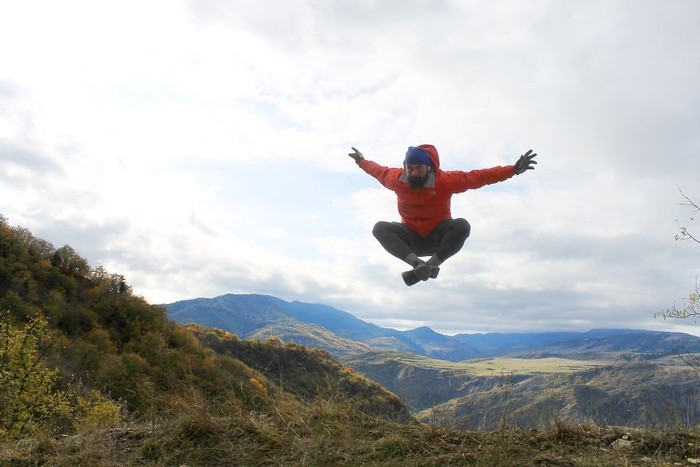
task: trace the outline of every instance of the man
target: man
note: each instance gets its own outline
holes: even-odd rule
[[[352,147],[353,152],[348,154],[363,170],[376,179],[385,187],[395,192],[397,196],[398,211],[402,222],[377,222],[373,229],[373,234],[384,248],[391,254],[409,264],[414,269],[402,273],[403,281],[409,286],[438,276],[440,264],[460,250],[470,233],[470,224],[464,219],[451,217],[451,198],[453,194],[503,181],[534,168],[536,154],[529,150],[513,165],[468,171],[441,171],[438,152],[433,145],[425,144],[415,147],[409,147],[402,168],[388,168],[366,159],[356,148]],[[426,262],[419,256],[431,256]]]

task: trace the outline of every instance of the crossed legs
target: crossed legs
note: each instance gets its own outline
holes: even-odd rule
[[[401,274],[408,286],[413,285],[419,281],[437,277],[440,264],[460,250],[463,246],[470,233],[470,224],[464,219],[459,218],[444,221],[427,236],[423,237],[414,232],[401,223],[381,221],[376,223],[373,229],[373,234],[384,248],[391,254],[412,266],[413,270]],[[427,261],[420,260],[419,256],[431,256]]]

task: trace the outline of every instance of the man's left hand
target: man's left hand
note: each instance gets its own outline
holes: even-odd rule
[[[523,173],[528,170],[533,170],[535,169],[534,165],[536,165],[538,161],[533,160],[537,155],[536,153],[532,153],[532,150],[528,150],[523,156],[522,154],[515,164],[515,172],[517,176]]]

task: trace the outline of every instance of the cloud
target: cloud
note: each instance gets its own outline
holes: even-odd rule
[[[11,141],[0,140],[0,153],[3,157],[0,161],[0,176],[8,183],[19,185],[25,184],[31,178],[31,172],[45,173],[56,170],[60,170],[59,165],[49,157],[39,152],[32,150],[23,148],[18,146]]]
[[[681,326],[652,320],[654,313],[686,295],[698,273],[696,245],[673,241],[679,225],[693,215],[679,204],[678,186],[697,201],[699,106],[698,2],[555,2],[319,2],[299,0],[269,3],[211,1],[124,3],[112,7],[85,2],[43,5],[40,17],[33,2],[0,6],[0,41],[18,45],[0,52],[0,213],[56,245],[70,244],[93,264],[124,274],[136,292],[157,303],[228,293],[269,293],[283,298],[327,303],[374,322],[433,327],[445,331],[584,329],[597,326],[664,327]],[[539,153],[537,170],[499,184],[454,196],[452,214],[470,220],[473,233],[463,250],[444,264],[438,280],[405,288],[399,274],[408,267],[386,253],[370,234],[377,220],[398,220],[395,196],[361,171],[347,155],[352,145],[382,165],[399,166],[408,145],[435,143],[445,169],[464,170],[511,164],[529,147]]]

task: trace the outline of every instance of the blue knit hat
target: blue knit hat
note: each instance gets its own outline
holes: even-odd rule
[[[404,161],[406,165],[432,165],[430,154],[425,150],[421,148],[417,147],[410,146],[407,151]]]

